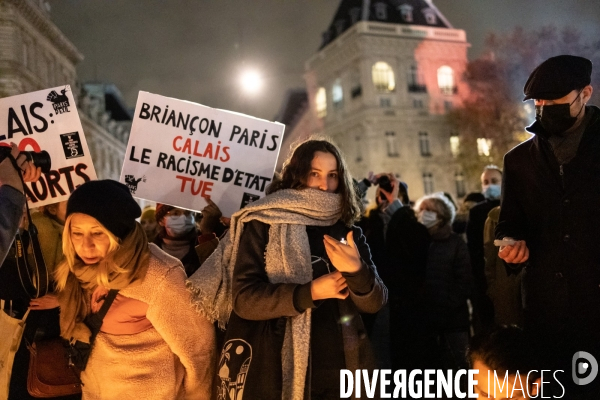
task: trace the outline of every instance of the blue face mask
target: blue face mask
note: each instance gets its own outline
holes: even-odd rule
[[[497,184],[492,184],[488,186],[483,188],[484,189],[482,193],[483,193],[484,197],[489,200],[495,200],[500,199],[501,195],[501,186]]]

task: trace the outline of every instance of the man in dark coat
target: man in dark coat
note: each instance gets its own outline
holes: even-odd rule
[[[475,328],[478,332],[489,329],[493,325],[494,315],[493,303],[486,294],[487,286],[484,270],[485,270],[484,243],[483,239],[485,223],[489,213],[492,209],[500,205],[502,170],[494,165],[489,165],[484,168],[481,177],[482,192],[485,197],[485,200],[476,205],[470,210],[466,228],[466,234],[473,276],[475,284],[475,290],[472,298],[475,316]]]
[[[526,129],[536,136],[511,150],[505,155],[501,211],[496,232],[496,239],[511,238],[517,240],[514,245],[500,247],[499,255],[509,267],[524,268],[522,280],[525,318],[525,328],[534,331],[546,349],[545,353],[554,357],[554,365],[565,369],[566,398],[600,398],[595,385],[577,386],[572,384],[570,366],[574,352],[583,350],[592,353],[599,361],[600,324],[600,108],[585,105],[592,95],[591,76],[592,64],[588,59],[572,56],[559,56],[548,59],[534,70],[524,88],[525,100],[533,99],[536,107],[536,121]]]

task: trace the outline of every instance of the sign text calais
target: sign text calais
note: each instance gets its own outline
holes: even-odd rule
[[[50,155],[52,167],[50,172],[42,175],[37,182],[27,184],[25,189],[31,208],[66,200],[76,187],[87,181],[97,179],[70,85],[58,87],[0,99],[0,145],[7,146],[12,142],[16,143],[21,151],[47,151]]]
[[[229,216],[247,204],[263,196],[266,187],[271,182],[284,130],[284,125],[232,112],[215,109],[198,104],[140,91],[120,181],[128,185],[134,196],[193,210],[201,210],[207,204],[203,197],[210,197],[220,208],[224,216]]]

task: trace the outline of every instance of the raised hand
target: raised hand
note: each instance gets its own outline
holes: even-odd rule
[[[324,239],[325,249],[330,260],[338,271],[349,273],[357,273],[362,267],[362,263],[358,249],[353,239],[353,232],[351,231],[347,234],[346,243],[339,241],[328,235],[324,235]]]

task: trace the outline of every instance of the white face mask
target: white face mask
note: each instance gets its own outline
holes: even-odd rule
[[[167,216],[165,219],[165,227],[167,234],[171,237],[178,237],[183,235],[195,228],[195,222],[193,214],[187,215],[183,214],[178,216]]]
[[[425,226],[425,227],[430,228],[434,226],[439,222],[437,217],[437,213],[432,211],[424,210],[419,213],[418,217],[418,221]]]

